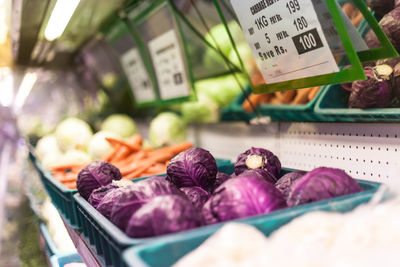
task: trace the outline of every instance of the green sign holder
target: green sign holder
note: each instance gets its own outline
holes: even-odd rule
[[[194,91],[194,84],[193,75],[191,71],[190,63],[186,61],[187,53],[187,48],[182,38],[180,25],[175,16],[174,12],[172,12],[170,4],[168,0],[152,0],[148,1],[138,1],[130,6],[124,11],[126,15],[123,19],[127,26],[142,54],[142,57],[145,64],[149,69],[150,76],[154,85],[157,85],[158,93],[158,100],[152,104],[156,106],[161,107],[189,100],[195,98]],[[180,50],[183,59],[188,83],[187,83],[189,92],[187,96],[177,97],[162,99],[160,91],[160,85],[158,81],[156,72],[148,42],[151,41],[145,39],[143,32],[141,32],[141,26],[146,23],[163,8],[169,10],[171,14],[172,24],[171,30],[173,30],[177,36]],[[154,25],[155,28],[160,25]],[[154,39],[157,36],[153,36]]]
[[[129,41],[132,42],[132,47],[128,48],[135,48],[139,49],[141,58],[147,74],[152,84],[152,88],[154,95],[154,100],[140,102],[135,95],[134,89],[132,85],[130,85],[130,93],[135,102],[135,106],[139,108],[153,106],[159,102],[159,96],[157,88],[157,84],[155,81],[154,73],[151,65],[147,59],[146,61],[146,51],[143,51],[140,44],[134,38],[132,33],[127,25],[124,20],[118,17],[104,29],[103,32],[107,40],[114,49],[115,53],[121,62],[121,56],[122,51],[117,51],[117,48],[115,46],[120,40],[128,35],[133,39]],[[129,84],[128,78],[126,76],[125,82]],[[130,73],[124,73],[128,76]]]
[[[354,0],[352,1],[364,16],[371,28],[377,36],[381,44],[381,47],[364,51],[356,52],[351,40],[349,33],[348,33],[340,11],[336,1],[330,0],[325,0],[326,4],[344,48],[349,65],[345,67],[341,67],[338,72],[320,75],[268,84],[262,86],[252,87],[254,93],[264,93],[319,86],[329,84],[343,83],[358,80],[366,79],[361,62],[364,62],[376,60],[383,58],[395,57],[398,56],[396,51],[374,17],[368,9],[365,3],[361,0]],[[218,0],[213,0],[220,15],[223,16]],[[224,22],[227,30],[229,30],[225,20]]]

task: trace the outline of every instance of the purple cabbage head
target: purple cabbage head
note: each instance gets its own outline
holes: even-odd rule
[[[308,172],[302,171],[293,171],[283,176],[276,182],[275,187],[284,195],[285,199],[287,199],[289,195],[291,185],[298,179],[307,173]]]
[[[129,187],[131,186],[126,186],[128,187],[120,187],[113,190],[110,190],[102,199],[99,203],[96,209],[105,217],[108,219],[112,218],[111,217],[111,212],[114,204],[120,197],[125,188]]]
[[[333,168],[321,167],[313,170],[298,179],[292,184],[287,202],[288,206],[292,207],[303,204],[332,198],[359,192],[363,191],[359,184],[342,170]]]
[[[206,201],[207,201],[210,196],[210,194],[205,190],[200,187],[195,186],[193,187],[184,187],[179,189],[186,195],[186,196],[196,208],[201,209],[201,208]]]
[[[348,104],[350,108],[383,108],[387,107],[391,104],[392,98],[392,90],[389,81],[383,79],[380,81],[375,78],[373,70],[369,69],[366,69],[365,72],[367,76],[367,80],[362,80],[354,82],[352,86],[352,91],[350,95]]]
[[[116,180],[112,181],[112,183],[105,186],[103,186],[93,191],[90,196],[88,200],[89,203],[95,208],[97,208],[99,204],[105,196],[107,194],[111,191],[118,188],[134,184],[131,180],[126,179],[122,179],[120,180]]]
[[[247,170],[240,174],[240,175],[244,175],[248,176],[252,175],[257,176],[261,178],[270,183],[275,184],[278,179],[270,172],[266,169],[250,169],[252,170]]]
[[[384,15],[379,24],[386,35],[397,51],[400,52],[400,36],[399,32],[400,26],[399,28],[400,14],[400,3],[393,10],[388,13]],[[365,40],[369,48],[377,48],[381,46],[381,45],[376,35],[372,29],[366,34]],[[376,0],[384,2],[387,0]]]
[[[88,200],[89,196],[91,195],[92,191],[102,186],[108,185],[114,180],[121,180],[121,174],[118,168],[111,164],[107,162],[103,161],[94,161],[85,167],[79,172],[77,180],[77,188],[80,194],[84,199]]]
[[[171,160],[167,167],[167,179],[174,184],[179,188],[184,187],[198,186],[206,190],[212,186],[215,183],[217,171],[217,167],[216,162],[214,158],[211,153],[206,150],[199,148],[192,148],[180,153]]]
[[[149,179],[143,180],[138,182],[133,185],[126,187],[120,192],[118,198],[116,198],[112,207],[110,220],[119,228],[124,231],[132,214],[136,212],[139,209],[151,199],[158,196],[167,195],[179,195],[184,197],[184,195],[181,191],[168,181],[156,178],[154,179]]]
[[[400,100],[400,62],[394,66],[394,73],[392,83],[393,81],[392,86],[394,95]]]
[[[395,0],[366,0],[368,7],[370,7],[374,12],[375,10],[376,15],[381,16],[383,16],[389,12],[394,9],[395,4]]]
[[[239,155],[234,167],[236,176],[242,173],[246,170],[253,169],[265,169],[271,173],[274,177],[280,177],[281,168],[281,164],[277,156],[268,150],[261,148],[256,148],[252,147],[252,148]]]
[[[91,194],[88,200],[88,201],[93,207],[97,209],[98,206],[101,201],[106,195],[108,193],[115,189],[119,188],[118,186],[112,183],[105,186],[103,186],[94,190]]]
[[[225,182],[231,178],[233,177],[225,173],[219,172],[218,172],[216,176],[216,180],[212,187],[211,187],[209,191],[212,192],[218,187]]]
[[[230,179],[217,188],[214,193],[204,205],[202,211],[203,216],[206,224],[210,224],[257,215],[268,213],[275,210],[281,209],[286,207],[286,201],[283,195],[273,185],[262,178],[254,175],[239,175],[238,177]]]
[[[202,219],[198,211],[190,202],[187,198],[177,195],[166,195],[156,197],[149,201],[137,210],[130,218],[125,233],[131,237],[140,238],[158,236],[170,233],[178,232],[198,227],[202,225]]]

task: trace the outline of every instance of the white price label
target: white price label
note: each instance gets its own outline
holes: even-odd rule
[[[282,82],[297,79],[338,72],[339,70],[331,50],[326,39],[313,4],[312,0],[253,0],[249,1],[237,0],[231,0],[232,5],[239,19],[246,36],[247,41],[252,49],[254,56],[267,84]]]
[[[160,97],[163,99],[168,99],[184,97],[189,95],[188,81],[187,80],[184,61],[181,54],[178,38],[174,30],[171,30],[150,41],[148,44],[153,63],[157,77],[160,91]]]
[[[151,80],[150,80],[146,69],[142,60],[139,52],[137,48],[132,48],[125,53],[120,57],[122,66],[130,84],[136,101],[139,103],[153,101],[157,98],[156,97]]]

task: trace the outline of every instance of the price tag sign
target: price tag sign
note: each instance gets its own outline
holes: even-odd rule
[[[247,39],[255,57],[259,67],[267,84],[271,84],[320,75],[338,72],[339,68],[337,64],[321,25],[314,4],[320,4],[322,0],[254,0],[250,1],[236,0],[231,0],[232,5],[238,17]]]
[[[171,99],[189,96],[190,92],[188,85],[188,81],[186,73],[185,66],[179,43],[178,38],[174,30],[170,30],[148,42],[148,46],[157,78],[161,99]]]
[[[140,103],[153,101],[157,98],[154,92],[152,83],[148,75],[138,49],[133,47],[123,54],[120,58],[123,69],[127,77],[134,94],[136,102]]]

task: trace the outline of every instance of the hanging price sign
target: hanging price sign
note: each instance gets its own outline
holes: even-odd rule
[[[161,100],[190,96],[190,91],[188,85],[188,80],[186,76],[184,61],[180,51],[180,48],[178,38],[174,30],[170,30],[150,41],[148,44],[149,49],[158,81]]]
[[[324,33],[316,12],[313,2],[320,2],[322,1],[302,0],[264,0],[253,1],[231,0],[232,5],[238,17],[257,62],[267,84],[271,84],[314,76],[338,72],[339,69]]]
[[[147,71],[144,65],[138,49],[136,48],[132,48],[120,56],[121,64],[127,76],[129,82],[133,91],[136,101],[140,103],[145,102],[154,101],[156,98],[152,83],[147,73]]]

